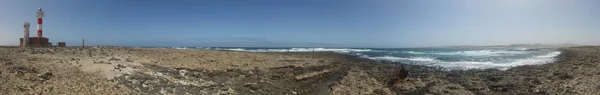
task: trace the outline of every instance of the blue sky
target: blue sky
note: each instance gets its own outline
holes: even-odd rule
[[[464,45],[491,45],[525,43],[543,43],[550,44],[571,43],[591,45],[600,45],[600,5],[600,1],[596,0],[2,0],[0,6],[0,45],[18,45],[18,38],[23,36],[22,22],[27,21],[32,22],[30,35],[35,35],[35,13],[38,7],[45,11],[44,26],[44,36],[49,37],[51,42],[65,41],[69,45],[79,45],[83,37],[88,45],[154,46],[237,46],[290,47],[412,47],[435,46]]]

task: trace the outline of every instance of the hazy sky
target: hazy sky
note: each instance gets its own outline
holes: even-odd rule
[[[0,45],[18,45],[18,38],[23,36],[22,22],[27,21],[31,22],[30,35],[35,37],[36,23],[35,15],[38,7],[45,11],[44,26],[44,36],[49,37],[51,42],[65,41],[69,45],[79,45],[83,37],[88,45],[162,46],[248,46],[329,47],[411,47],[461,45],[490,45],[524,43],[539,43],[554,44],[567,43],[600,45],[600,0],[1,0],[0,5]]]

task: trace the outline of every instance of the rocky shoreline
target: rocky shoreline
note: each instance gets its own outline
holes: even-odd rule
[[[13,47],[0,47],[0,81],[5,84],[0,85],[0,94],[115,94],[221,94],[266,95],[319,95],[378,94],[382,95],[399,94],[458,94],[463,95],[478,94],[597,94],[600,87],[600,65],[600,47],[574,47],[561,49],[562,53],[556,62],[542,65],[514,67],[505,71],[491,69],[485,70],[446,71],[435,68],[416,65],[405,65],[413,75],[392,88],[387,86],[391,71],[397,63],[366,60],[354,56],[325,52],[277,53],[259,53],[207,50],[186,50],[147,48],[109,47],[88,47],[84,48],[76,47],[29,48]]]
[[[424,72],[416,75],[419,78],[408,79],[406,84],[392,89],[402,94],[458,94],[463,95],[470,94],[474,94],[478,95],[483,94],[501,95],[524,94],[533,94],[542,95],[555,94],[578,95],[587,95],[600,93],[600,69],[600,47],[592,46],[578,47],[563,48],[559,49],[562,53],[558,56],[556,62],[540,65],[530,65],[514,67],[504,71],[492,69],[482,70],[450,71],[432,70],[436,68],[430,68],[431,71],[412,71],[415,72]],[[415,88],[417,92],[402,92],[402,90],[412,90],[407,88]]]

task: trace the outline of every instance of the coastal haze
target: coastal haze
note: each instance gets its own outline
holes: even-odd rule
[[[600,10],[600,1],[584,0],[391,0],[372,1],[360,0],[312,0],[292,1],[270,0],[240,1],[217,0],[207,1],[188,0],[168,1],[134,1],[112,0],[91,1],[71,0],[14,0],[0,2],[0,47],[0,82],[0,94],[126,94],[157,94],[168,95],[172,94],[267,95],[375,95],[414,94],[487,95],[538,94],[595,95],[600,93],[600,41]],[[30,26],[37,26],[37,37],[29,37]],[[42,35],[42,21],[44,26]]]

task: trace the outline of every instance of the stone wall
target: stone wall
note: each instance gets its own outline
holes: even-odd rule
[[[38,46],[36,47],[43,46],[51,46],[51,43],[49,42],[49,38],[41,37],[39,40],[38,37],[30,37],[29,40],[29,45],[27,46],[35,46],[33,47]],[[23,46],[23,38],[20,38],[20,46]]]

